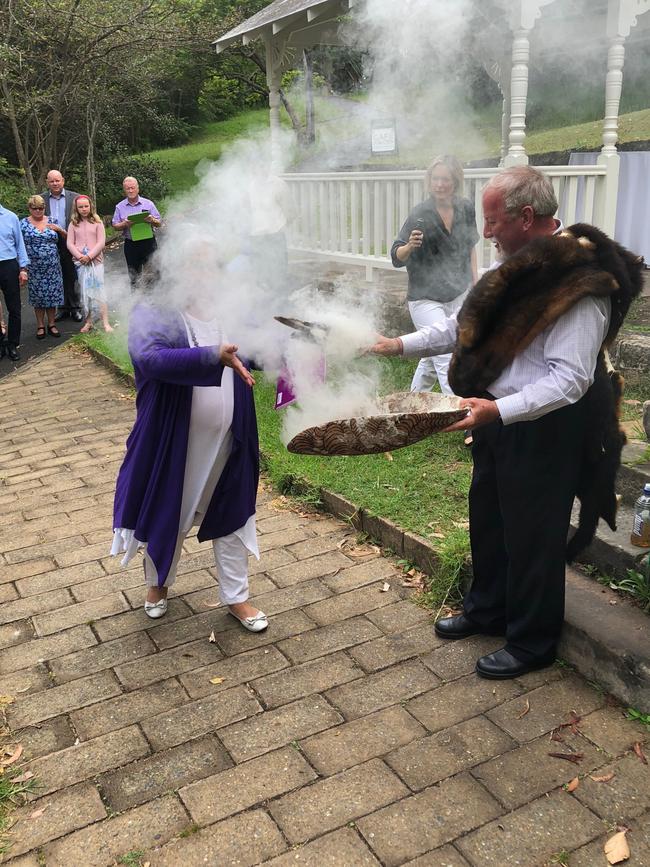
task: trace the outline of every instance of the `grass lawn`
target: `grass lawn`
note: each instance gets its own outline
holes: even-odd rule
[[[167,180],[170,188],[170,196],[183,192],[191,188],[196,182],[195,168],[203,160],[217,160],[220,156],[223,148],[235,140],[256,130],[268,127],[269,113],[267,109],[258,109],[242,113],[227,120],[209,124],[188,143],[179,147],[162,149],[149,152],[149,155],[161,160],[169,167]]]

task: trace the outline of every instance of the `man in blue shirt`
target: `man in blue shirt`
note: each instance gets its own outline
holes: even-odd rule
[[[20,342],[21,326],[21,306],[20,289],[27,281],[27,270],[29,262],[17,215],[0,205],[0,288],[3,292],[8,312],[8,339],[7,354],[12,361],[18,361],[20,356],[17,348]]]

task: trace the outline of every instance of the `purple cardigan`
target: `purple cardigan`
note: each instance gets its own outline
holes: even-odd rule
[[[217,347],[189,347],[184,323],[179,313],[141,303],[134,307],[130,320],[128,346],[134,368],[137,393],[135,425],[126,442],[127,451],[116,482],[113,527],[134,530],[135,539],[148,544],[147,550],[157,570],[159,586],[163,585],[171,565],[178,535],[192,401],[193,386],[220,386],[223,369]],[[234,408],[232,426],[232,449],[198,532],[199,541],[225,536],[242,527],[254,513],[259,475],[259,451],[256,419],[252,389],[234,374]]]

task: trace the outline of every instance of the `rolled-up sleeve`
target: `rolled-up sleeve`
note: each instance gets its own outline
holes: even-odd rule
[[[514,393],[497,399],[496,403],[504,424],[536,419],[552,411],[576,402],[582,397],[593,382],[597,358],[607,331],[609,320],[610,304],[608,299],[588,297],[578,302],[549,328],[544,345],[544,359],[548,373]]]

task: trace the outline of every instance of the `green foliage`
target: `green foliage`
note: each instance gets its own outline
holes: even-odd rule
[[[424,606],[436,610],[436,618],[444,606],[455,607],[460,606],[464,593],[463,582],[469,567],[470,555],[470,544],[468,530],[461,528],[452,528],[437,547],[438,564],[432,575],[428,577],[427,586],[420,600]]]
[[[0,156],[0,203],[4,207],[16,213],[21,216],[27,213],[27,200],[30,194],[26,187],[19,171],[10,165],[4,157]]]
[[[205,81],[198,97],[198,103],[201,117],[204,121],[211,122],[224,120],[244,110],[261,106],[267,101],[265,95],[256,91],[251,92],[242,82],[234,78],[229,78],[215,73]]]
[[[145,854],[145,850],[131,850],[118,858],[117,863],[126,867],[141,867],[142,863],[142,859]]]
[[[630,595],[641,608],[646,612],[650,612],[650,555],[646,555],[642,561],[641,566],[642,571],[627,569],[627,578],[619,580],[613,580],[608,583],[610,588]]]
[[[127,153],[125,149],[120,149],[118,154],[98,163],[97,170],[97,204],[98,212],[104,214],[112,214],[115,204],[124,197],[122,190],[122,184],[124,177],[131,175],[138,179],[142,194],[156,202],[165,197],[169,191],[167,180],[168,168],[160,159],[150,155],[132,155]]]
[[[645,714],[632,707],[627,707],[626,714],[627,718],[638,722],[642,724],[650,729],[650,714]]]
[[[15,779],[24,775],[27,769],[24,764],[19,763],[6,768],[0,776],[0,855],[6,853],[10,847],[10,841],[6,835],[11,826],[11,814],[14,809],[24,803],[27,795],[35,791],[36,787],[36,778],[21,782],[16,782]]]

